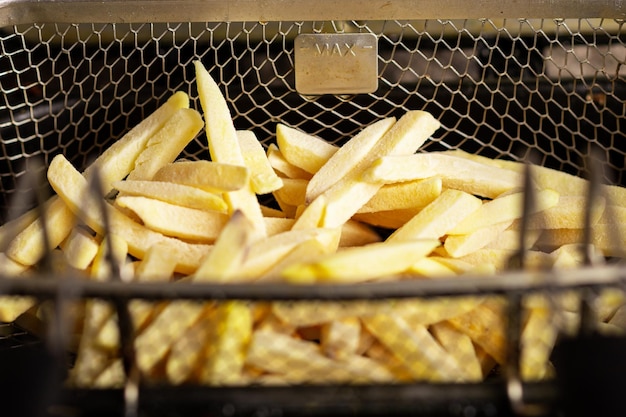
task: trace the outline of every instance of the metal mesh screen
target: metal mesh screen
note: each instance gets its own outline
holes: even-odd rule
[[[175,90],[185,90],[195,100],[192,60],[200,58],[221,85],[230,104],[236,128],[253,130],[267,144],[273,141],[276,122],[283,122],[338,144],[371,122],[387,115],[398,115],[410,109],[426,109],[435,115],[444,125],[424,150],[456,147],[486,156],[525,159],[577,174],[584,174],[583,156],[594,146],[600,149],[606,161],[606,180],[624,185],[626,70],[626,42],[622,20],[484,20],[456,21],[436,20],[421,21],[212,23],[33,25],[3,28],[0,34],[0,81],[2,92],[0,116],[2,207],[6,210],[19,178],[33,158],[43,157],[45,165],[55,153],[65,153],[77,166],[85,166],[90,159],[153,110]],[[301,96],[294,88],[293,38],[300,33],[370,32],[378,35],[378,89],[374,93],[351,96]],[[187,150],[188,157],[206,156],[206,142],[201,136]]]

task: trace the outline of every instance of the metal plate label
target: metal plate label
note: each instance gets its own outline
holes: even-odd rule
[[[363,33],[344,33],[340,34],[301,34],[296,37],[294,45],[295,77],[296,90],[300,93],[306,95],[370,93],[376,91],[378,83],[377,37],[373,34]]]

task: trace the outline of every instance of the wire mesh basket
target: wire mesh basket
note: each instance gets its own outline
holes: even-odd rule
[[[252,131],[267,153],[276,148],[279,123],[317,137],[338,149],[374,122],[417,110],[429,112],[441,125],[417,153],[463,155],[468,159],[502,162],[526,182],[514,242],[492,242],[490,258],[463,259],[470,273],[454,278],[415,273],[419,278],[378,277],[371,282],[334,285],[273,282],[252,284],[124,282],[125,272],[106,256],[101,260],[107,273],[91,281],[67,266],[62,250],[43,251],[25,280],[11,277],[12,261],[3,254],[0,311],[16,308],[24,313],[0,321],[0,363],[6,366],[7,415],[343,415],[553,415],[620,414],[625,320],[622,255],[624,249],[622,188],[626,186],[626,64],[625,7],[619,2],[554,3],[531,6],[484,1],[479,11],[459,2],[415,4],[345,3],[315,7],[305,2],[101,2],[80,1],[64,3],[19,1],[0,7],[0,84],[3,96],[0,104],[2,248],[6,252],[13,237],[31,222],[9,222],[25,211],[45,219],[48,184],[41,177],[59,153],[80,171],[180,91],[188,95],[190,108],[202,109],[194,63],[201,62],[220,88],[237,130]],[[565,175],[583,208],[575,225],[533,234],[531,209],[539,197],[532,187],[533,171],[522,169],[528,163],[549,168],[548,178]],[[362,214],[353,218],[384,240],[417,212],[398,211],[375,219]],[[182,160],[210,160],[207,134],[201,129],[177,156]],[[212,379],[217,349],[228,353],[220,366],[240,366]],[[150,324],[137,324],[141,314],[170,323],[148,337]],[[258,198],[268,211],[286,209],[270,192]],[[102,315],[95,334],[84,321],[86,310]],[[81,361],[80,346],[87,340],[95,346],[88,361]],[[244,332],[249,321],[247,339],[222,337],[226,325],[235,336]],[[111,238],[100,243],[111,253],[114,249]],[[573,250],[555,254],[566,242]],[[55,218],[42,222],[54,231]],[[604,203],[595,218],[598,200]],[[451,262],[446,270],[462,267]]]

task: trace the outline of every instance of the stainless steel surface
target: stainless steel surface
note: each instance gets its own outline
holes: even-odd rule
[[[378,59],[377,38],[374,34],[362,33],[345,33],[335,34],[318,33],[314,34],[301,34],[294,39],[294,57],[295,87],[298,92],[305,95],[338,94],[353,94],[372,93],[376,91],[378,84]]]
[[[457,19],[490,17],[495,18],[626,18],[626,3],[616,0],[537,0],[517,1],[483,0],[471,3],[461,0],[433,1],[397,0],[393,1],[383,0],[338,1],[326,0],[311,1],[303,0],[279,1],[222,0],[193,0],[181,1],[163,0],[141,1],[43,0],[2,0],[0,4],[0,26],[16,24],[52,22],[61,23],[113,23],[179,21],[257,21],[320,20],[353,20],[426,19],[438,18]]]

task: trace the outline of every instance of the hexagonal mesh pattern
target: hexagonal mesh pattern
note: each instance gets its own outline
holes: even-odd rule
[[[626,152],[626,40],[623,22],[603,20],[486,20],[428,21],[213,23],[38,25],[5,28],[0,31],[0,79],[1,203],[4,213],[30,161],[43,157],[45,164],[57,153],[64,153],[78,166],[85,166],[90,159],[162,103],[174,90],[188,91],[198,109],[192,61],[200,58],[220,84],[231,106],[236,128],[254,130],[267,145],[273,140],[276,123],[280,121],[339,144],[366,125],[384,116],[399,115],[410,109],[424,109],[433,113],[444,125],[424,150],[455,147],[492,157],[526,159],[577,174],[585,174],[584,157],[594,145],[602,151],[607,165],[606,180],[625,185],[624,160]],[[294,88],[293,39],[298,33],[365,32],[377,34],[379,49],[378,63],[379,87],[375,93],[352,96],[301,96]],[[188,157],[206,157],[205,137],[200,136],[186,151]]]

